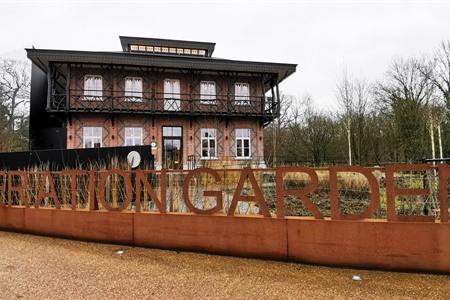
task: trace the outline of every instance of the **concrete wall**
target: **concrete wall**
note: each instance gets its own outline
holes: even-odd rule
[[[450,273],[450,224],[438,223],[403,222],[388,222],[384,220],[348,221],[315,220],[308,217],[290,217],[282,219],[256,217],[228,217],[220,215],[208,216],[174,213],[164,215],[157,213],[145,213],[72,210],[41,209],[17,207],[0,207],[0,229],[93,241],[108,242],[166,249],[176,249],[229,255],[286,260],[317,264],[393,270],[422,271],[445,273]]]

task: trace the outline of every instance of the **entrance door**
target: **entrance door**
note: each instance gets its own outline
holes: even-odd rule
[[[163,167],[169,169],[183,169],[183,162],[182,139],[182,127],[163,127],[162,144]]]

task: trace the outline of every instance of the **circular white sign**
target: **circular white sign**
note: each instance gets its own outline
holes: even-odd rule
[[[135,168],[138,167],[141,162],[141,158],[140,154],[136,151],[131,151],[127,156],[127,160],[129,165],[131,168]]]
[[[156,142],[152,141],[154,142],[151,142],[150,146],[151,144],[151,147],[155,148],[156,146]]]

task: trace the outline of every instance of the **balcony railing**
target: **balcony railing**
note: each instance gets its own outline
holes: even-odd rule
[[[234,115],[257,116],[272,118],[278,115],[278,103],[271,97],[260,96],[238,97],[231,95],[220,95],[204,97],[198,94],[184,94],[142,93],[142,97],[137,96],[134,92],[133,97],[125,96],[123,91],[113,91],[107,90],[90,93],[82,90],[71,90],[69,94],[55,94],[51,95],[49,111],[91,112],[143,113],[154,114],[181,114],[204,115],[212,114],[217,115]]]

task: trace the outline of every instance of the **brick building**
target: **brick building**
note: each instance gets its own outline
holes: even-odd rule
[[[211,57],[215,47],[214,43],[132,37],[120,37],[122,52],[106,52],[30,49],[26,49],[28,57],[32,62],[32,78],[30,116],[30,149],[57,149],[152,144],[154,148],[155,167],[178,168],[195,167],[209,163],[233,162],[263,164],[263,128],[279,115],[280,106],[278,84],[294,72],[297,65],[288,64],[230,60]]]

